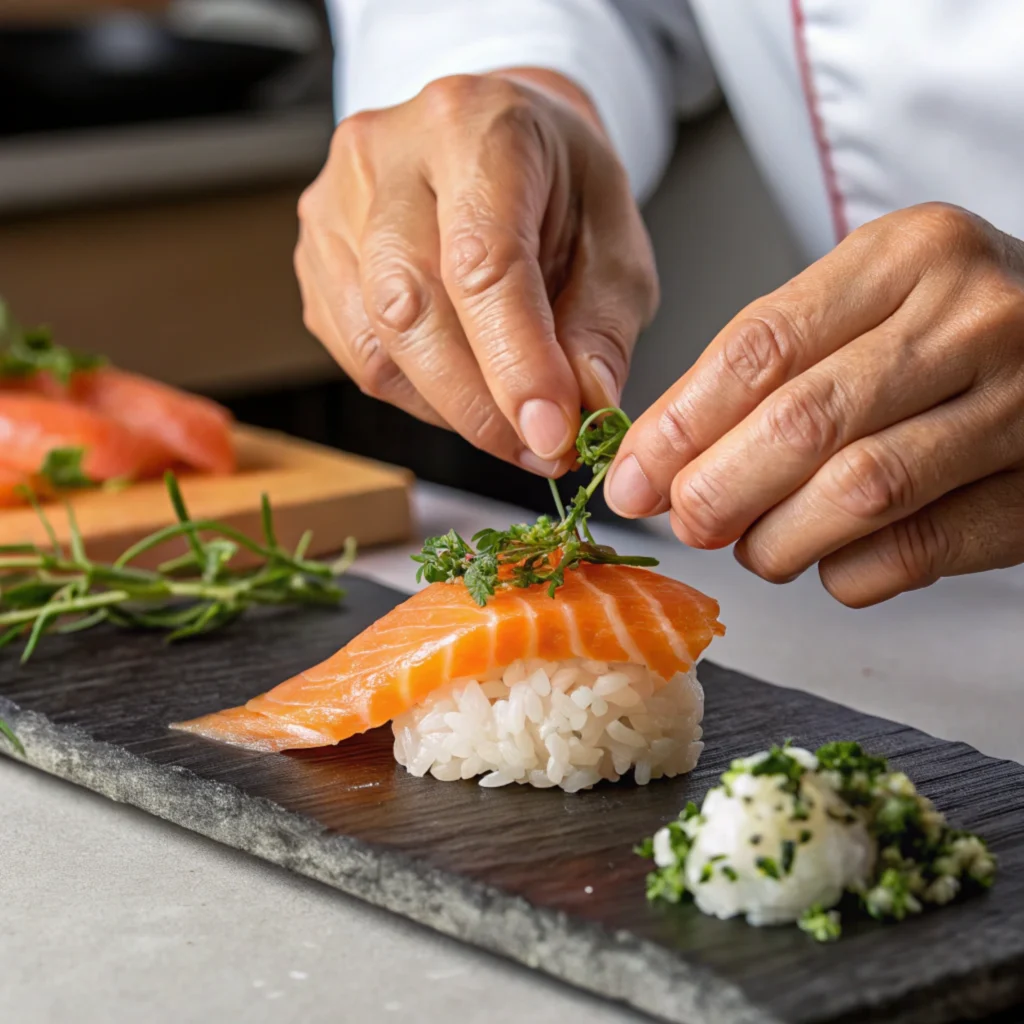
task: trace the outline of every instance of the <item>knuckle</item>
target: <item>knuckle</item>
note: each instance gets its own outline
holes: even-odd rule
[[[834,448],[839,431],[832,395],[835,390],[831,385],[807,382],[793,384],[781,390],[771,402],[766,412],[764,428],[770,443],[790,449],[799,455],[820,455]]]
[[[423,320],[429,310],[429,292],[421,270],[403,260],[391,258],[384,262],[378,262],[367,282],[367,313],[372,325],[378,330],[395,335],[406,335],[415,329]]]
[[[976,254],[991,252],[995,242],[993,229],[980,217],[956,205],[943,202],[927,202],[907,209],[905,216],[914,238],[931,252],[946,259],[950,253],[967,251]]]
[[[390,358],[371,329],[367,328],[350,337],[348,341],[348,347],[354,358],[357,369],[357,377],[356,382],[363,394],[376,399],[385,398],[402,374],[398,367]]]
[[[378,111],[366,110],[357,112],[348,116],[337,125],[332,136],[331,148],[332,156],[337,152],[343,154],[352,149],[365,146],[379,119]]]
[[[722,350],[723,369],[746,390],[755,393],[774,386],[785,379],[793,362],[799,339],[797,331],[790,317],[778,310],[765,309],[752,314],[739,323],[726,340]]]
[[[857,518],[872,520],[915,507],[914,477],[905,461],[892,446],[875,440],[867,440],[843,449],[836,457],[831,490],[833,500],[839,508]]]
[[[720,544],[723,537],[724,520],[721,510],[727,496],[724,488],[718,480],[705,471],[687,475],[685,480],[673,486],[673,510],[699,547],[710,548]]]
[[[317,220],[320,201],[318,183],[314,182],[302,191],[297,204],[297,215],[300,223],[311,224]]]
[[[751,571],[768,582],[775,584],[782,584],[790,581],[793,577],[796,568],[786,557],[786,553],[779,545],[771,544],[748,544],[745,553],[745,560]]]
[[[523,241],[510,229],[476,224],[472,227],[455,227],[447,249],[445,264],[445,276],[464,298],[472,299],[481,297],[509,278],[516,266],[526,261],[528,255]]]
[[[507,421],[491,400],[479,395],[474,395],[465,404],[462,420],[462,435],[476,447],[483,450],[494,452],[505,448],[509,429]]]
[[[954,555],[953,539],[948,530],[943,527],[936,518],[927,514],[922,514],[894,523],[888,530],[888,543],[882,545],[880,554],[888,569],[896,575],[906,588],[914,588],[931,584],[941,576],[943,567],[949,564]]]
[[[656,426],[657,432],[672,453],[687,461],[696,454],[697,447],[690,424],[691,420],[686,400],[683,396],[677,396],[668,402],[658,417]]]
[[[510,81],[498,77],[468,74],[455,74],[436,79],[425,85],[420,94],[420,100],[431,118],[443,122],[459,123],[484,100],[495,101],[509,100],[518,94],[518,90]]]

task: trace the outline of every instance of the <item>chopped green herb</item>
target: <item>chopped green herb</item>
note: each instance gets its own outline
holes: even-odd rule
[[[699,878],[699,883],[705,883],[711,880],[713,871],[713,866],[709,861],[702,868]]]
[[[783,840],[781,844],[781,866],[783,874],[789,875],[791,872],[796,853],[796,844],[791,840]]]
[[[804,912],[798,920],[798,927],[819,942],[828,942],[837,940],[841,935],[841,923],[839,914],[836,910],[825,911],[820,905],[815,905]]]
[[[756,859],[755,864],[759,871],[766,876],[776,880],[780,880],[781,876],[777,862],[772,857],[761,856]]]
[[[751,845],[759,845],[762,840],[762,836],[759,834],[755,834],[750,837],[750,841]]]
[[[732,866],[725,864],[720,869],[721,873],[731,882],[736,882],[738,879],[738,874]]]
[[[800,832],[799,839],[800,844],[806,844],[813,838],[813,834],[809,829],[805,829]]]
[[[88,489],[97,487],[98,483],[87,476],[81,466],[86,452],[82,447],[56,448],[47,453],[39,474],[54,490]]]
[[[76,352],[54,343],[51,331],[44,326],[26,330],[15,322],[6,304],[0,298],[0,377],[25,377],[41,372],[49,373],[60,383],[67,384],[75,372],[93,369],[106,364],[104,358]]]
[[[653,837],[647,837],[640,843],[634,846],[634,853],[643,858],[650,860],[654,858],[654,848]]]
[[[688,893],[684,875],[684,868],[682,864],[677,864],[654,871],[648,874],[646,882],[646,896],[649,901],[663,900],[670,903],[678,903],[687,897]]]

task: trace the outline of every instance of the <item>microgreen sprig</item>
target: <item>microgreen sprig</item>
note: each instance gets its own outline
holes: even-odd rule
[[[418,564],[417,581],[453,583],[461,578],[473,599],[483,607],[501,586],[525,587],[546,583],[550,597],[565,583],[565,573],[583,563],[652,566],[658,565],[657,559],[643,556],[621,556],[608,546],[597,544],[590,531],[587,504],[603,480],[631,423],[625,412],[612,406],[591,413],[582,421],[576,442],[579,463],[593,471],[589,484],[581,487],[566,507],[553,480],[548,480],[559,517],[541,516],[532,524],[515,524],[504,530],[483,529],[468,542],[453,530],[444,535],[428,538],[419,554],[412,556]]]
[[[175,476],[169,472],[164,479],[177,521],[134,544],[111,565],[90,560],[71,505],[66,506],[71,540],[65,552],[48,518],[32,494],[27,494],[49,537],[51,549],[32,544],[0,547],[0,648],[27,637],[21,661],[30,659],[44,633],[73,633],[107,622],[117,626],[162,631],[170,642],[208,633],[231,623],[251,607],[259,605],[337,605],[345,594],[334,580],[351,565],[356,547],[350,538],[343,556],[331,565],[305,558],[312,535],[305,534],[293,553],[279,546],[269,500],[264,495],[261,506],[263,541],[255,541],[230,525],[211,520],[192,520]],[[140,556],[178,537],[187,540],[188,552],[151,570],[132,565]],[[229,565],[242,548],[261,559],[252,569],[236,570]]]
[[[23,377],[42,372],[48,373],[61,384],[67,385],[75,372],[98,368],[107,362],[104,358],[77,352],[55,343],[50,329],[43,326],[27,329],[20,326],[13,317],[7,304],[0,298],[0,377]]]

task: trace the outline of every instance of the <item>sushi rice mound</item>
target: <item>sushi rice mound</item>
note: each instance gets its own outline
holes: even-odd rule
[[[428,773],[445,782],[481,776],[479,785],[494,788],[515,782],[541,788],[559,787],[572,794],[604,780],[616,781],[632,769],[636,784],[689,772],[695,767],[702,750],[703,691],[693,669],[666,682],[642,665],[573,659],[554,662],[532,659],[518,660],[488,679],[460,679],[432,694],[425,702],[393,720],[395,759],[417,777]]]

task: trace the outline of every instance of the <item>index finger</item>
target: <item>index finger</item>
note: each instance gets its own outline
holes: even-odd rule
[[[533,135],[527,135],[516,120],[507,120],[492,127],[493,139],[464,138],[446,147],[446,155],[429,173],[436,194],[442,258],[442,277],[459,320],[496,403],[526,445],[542,459],[556,459],[572,449],[579,424],[580,392],[570,364],[556,337],[554,318],[540,261],[542,225],[547,214],[551,189],[544,157]]]
[[[606,482],[606,500],[615,511],[630,519],[658,514],[669,509],[672,481],[678,472],[742,421],[777,388],[891,316],[899,308],[922,274],[908,246],[891,253],[892,226],[869,225],[850,236],[837,248],[781,288],[742,310],[716,337],[688,372],[638,419],[625,438]]]

